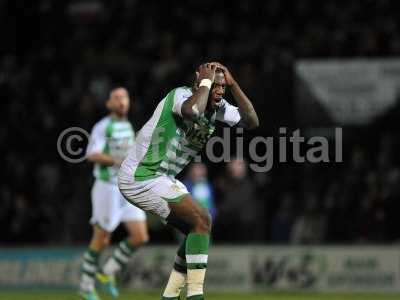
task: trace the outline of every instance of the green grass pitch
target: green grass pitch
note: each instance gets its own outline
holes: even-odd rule
[[[390,295],[380,294],[328,294],[306,293],[260,293],[244,294],[238,293],[234,294],[230,293],[208,293],[206,299],[207,300],[287,300],[365,300],[389,300],[400,299],[400,295],[388,294]],[[74,292],[50,292],[28,291],[21,292],[0,292],[0,300],[79,300],[80,298]],[[122,294],[119,300],[160,300],[159,294],[155,293],[142,293],[127,292]],[[102,300],[111,300],[111,298],[105,295],[101,294]]]

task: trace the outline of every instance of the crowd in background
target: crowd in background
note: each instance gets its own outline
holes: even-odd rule
[[[293,65],[298,58],[400,56],[399,20],[394,13],[395,1],[368,1],[354,0],[343,2],[319,1],[233,1],[228,5],[222,1],[152,1],[12,1],[0,0],[0,26],[3,30],[0,57],[0,80],[1,110],[0,143],[2,151],[2,180],[0,184],[0,220],[2,231],[0,242],[5,244],[48,243],[79,243],[87,240],[89,234],[91,167],[86,163],[68,164],[59,157],[56,146],[57,137],[66,127],[79,126],[88,130],[105,112],[104,103],[110,88],[120,84],[128,88],[133,99],[133,109],[130,117],[136,129],[140,128],[153,112],[155,105],[173,87],[190,84],[196,65],[210,59],[225,62],[252,100],[261,120],[261,127],[253,134],[274,135],[278,126],[296,127]],[[374,242],[393,242],[399,238],[399,162],[395,155],[398,151],[398,136],[381,120],[365,128],[352,128],[344,145],[345,161],[341,164],[276,164],[269,173],[252,173],[245,161],[237,160],[227,164],[209,165],[208,183],[212,196],[215,242],[325,243]],[[153,241],[159,241],[158,226],[153,226]],[[378,133],[379,128],[385,130],[387,134]],[[194,175],[186,174],[188,181]]]

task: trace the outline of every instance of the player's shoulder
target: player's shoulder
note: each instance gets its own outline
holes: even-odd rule
[[[175,96],[179,95],[180,96],[191,96],[193,93],[191,88],[187,86],[179,86],[174,89]]]
[[[186,91],[191,92],[192,90],[192,88],[187,86],[178,86],[180,87],[176,87],[175,90]]]
[[[106,116],[104,117],[94,124],[93,129],[93,131],[105,131],[107,127],[110,123],[111,122],[111,118],[110,116]]]

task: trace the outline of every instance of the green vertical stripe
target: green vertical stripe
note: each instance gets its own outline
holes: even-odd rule
[[[104,181],[109,181],[110,179],[110,173],[109,168],[108,166],[100,165],[100,179]],[[110,138],[112,136],[113,130],[113,121],[111,120],[108,124],[106,128],[106,138]],[[105,154],[110,154],[110,151],[108,142],[106,142],[102,152]]]
[[[136,180],[145,180],[156,177],[156,173],[159,168],[162,161],[165,157],[168,143],[176,134],[176,121],[172,111],[172,108],[174,103],[175,89],[167,95],[162,111],[151,138],[150,144],[145,155],[137,167],[134,175]]]
[[[106,128],[106,137],[108,138],[112,136],[113,131],[113,127],[114,121],[111,119]]]
[[[104,165],[100,165],[100,179],[104,181],[108,181],[110,178],[110,173],[108,168],[110,167]],[[105,154],[109,154],[109,146],[106,142],[105,148],[104,146],[103,153]]]

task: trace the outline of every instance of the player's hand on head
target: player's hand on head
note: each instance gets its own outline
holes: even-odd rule
[[[217,70],[220,69],[224,73],[227,86],[232,86],[235,82],[235,81],[232,75],[228,69],[227,67],[222,64],[218,62],[213,62],[210,64],[214,64],[216,66]]]
[[[217,67],[216,64],[208,63],[200,65],[197,73],[196,74],[199,82],[203,79],[208,79],[212,81],[210,82],[214,82],[215,76],[215,72]]]

